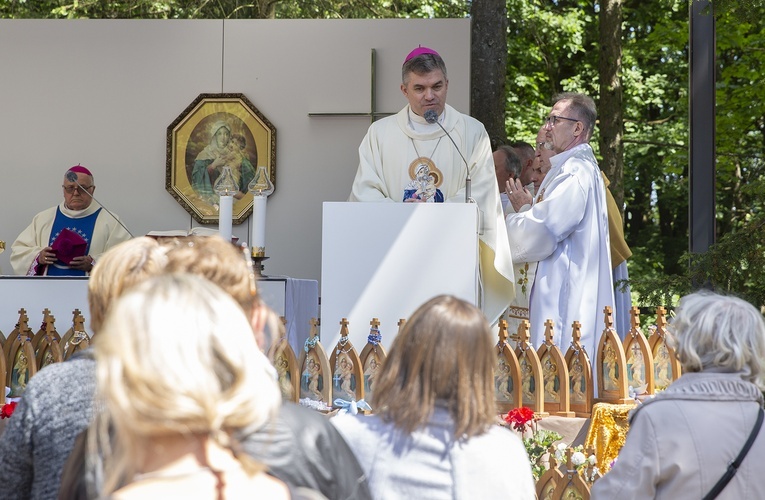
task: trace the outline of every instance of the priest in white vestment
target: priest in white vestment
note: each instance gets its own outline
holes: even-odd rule
[[[92,194],[95,190],[93,177],[89,170],[80,165],[68,169],[62,185],[64,200],[60,205],[45,210],[37,214],[29,225],[12,244],[10,260],[14,272],[19,275],[86,276],[90,271],[98,258],[110,248],[132,237],[116,218],[94,201]]]
[[[533,150],[532,162],[528,170],[527,178],[508,179],[503,186],[504,193],[508,200],[508,204],[504,211],[505,216],[529,210],[534,201],[542,198],[541,184],[551,168],[550,158],[554,155],[551,143],[546,141],[546,132],[543,127],[539,130],[536,142],[536,146]],[[508,331],[512,334],[517,332],[520,325],[523,321],[529,321],[529,301],[531,290],[536,274],[538,262],[522,262],[514,261],[516,295],[509,305],[506,315]]]
[[[595,124],[596,112],[593,100],[583,94],[565,93],[558,96],[545,125],[546,137],[556,154],[550,158],[551,168],[541,185],[537,200],[529,210],[507,216],[506,220],[514,262],[539,262],[530,297],[531,340],[536,348],[544,342],[545,320],[550,319],[554,321],[555,342],[564,353],[571,343],[572,322],[581,322],[582,343],[593,361],[597,351],[597,343],[604,329],[603,312],[605,306],[614,307],[614,291],[612,277],[605,186],[589,142]]]
[[[472,182],[472,195],[482,215],[482,232],[479,243],[482,292],[482,309],[489,323],[495,323],[514,295],[512,260],[496,180],[490,141],[484,126],[472,117],[462,114],[446,103],[448,81],[443,60],[434,50],[419,46],[408,55],[403,65],[401,90],[409,102],[398,114],[373,122],[359,148],[360,162],[348,201],[433,202],[465,202],[465,190],[468,165]],[[437,248],[439,242],[432,242],[431,248]],[[425,117],[427,113],[432,116],[430,123]],[[445,134],[444,128],[457,145]]]

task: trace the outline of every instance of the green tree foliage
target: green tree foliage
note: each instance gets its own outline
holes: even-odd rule
[[[739,3],[729,0],[719,0],[717,19],[717,226],[719,243],[705,256],[688,256],[689,94],[689,0],[624,1],[623,37],[624,141],[624,177],[611,183],[623,183],[625,194],[625,234],[634,254],[629,263],[633,289],[641,295],[641,305],[671,305],[671,300],[701,284],[744,295],[757,304],[765,304],[763,281],[763,226],[760,218],[764,208],[763,160],[765,121],[762,77],[765,61],[765,34],[762,27],[763,3],[756,0]],[[509,137],[533,141],[551,96],[560,91],[582,91],[598,100],[597,63],[598,3],[576,1],[508,0],[508,65],[506,123]],[[597,135],[591,145],[597,146]]]
[[[62,19],[90,18],[95,19],[243,19],[268,17],[268,13],[273,11],[273,5],[279,0],[255,0],[251,1],[233,0],[218,1],[204,0],[170,0],[166,1],[148,0],[124,0],[120,1],[98,0],[0,0],[0,17],[13,18],[39,18]]]
[[[596,17],[592,2],[569,0],[557,2],[548,2],[541,0],[508,0],[508,68],[506,118],[508,137],[533,143],[543,118],[549,109],[551,97],[558,92],[572,90],[586,91],[593,96],[597,88],[597,32]]]
[[[457,18],[466,17],[469,11],[469,5],[464,0],[449,0],[445,1],[425,0],[357,0],[353,1],[343,0],[297,0],[293,1],[280,1],[277,7],[277,17],[282,18],[344,19],[357,18]]]
[[[469,5],[463,0],[438,1],[434,0],[217,0],[115,0],[0,0],[0,18],[35,18],[160,19],[239,19],[278,18],[340,19],[359,18],[410,18],[465,17],[469,11]]]
[[[669,299],[690,291],[697,286],[707,286],[746,297],[755,304],[765,305],[765,257],[763,221],[763,197],[765,185],[763,166],[763,149],[765,145],[762,72],[765,61],[765,33],[762,26],[763,3],[745,2],[738,7],[731,2],[720,2],[721,8],[715,13],[717,26],[716,201],[718,243],[703,255],[690,255],[686,252],[688,211],[687,104],[687,2],[677,4],[677,15],[668,16],[667,21],[658,24],[637,54],[645,56],[652,46],[661,48],[664,73],[648,70],[654,86],[665,91],[651,106],[661,109],[659,115],[647,117],[650,130],[641,129],[646,137],[626,146],[630,149],[638,148],[645,157],[635,159],[631,169],[637,176],[625,176],[625,183],[634,182],[633,196],[628,207],[632,214],[646,214],[643,219],[630,218],[627,222],[631,243],[637,254],[630,271],[633,278],[633,288],[640,292],[644,302],[652,304],[670,304]],[[652,172],[653,188],[649,199],[641,188],[640,175]],[[645,68],[658,67],[639,59],[637,65]],[[647,241],[647,245],[634,246],[636,242]],[[676,102],[674,109],[666,106],[672,102]]]

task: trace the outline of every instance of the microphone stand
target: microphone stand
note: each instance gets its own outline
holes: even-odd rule
[[[66,174],[66,179],[70,181],[75,183],[81,191],[89,196],[95,201],[125,229],[132,238],[135,237],[130,231],[107,207],[102,204],[86,189],[78,182],[76,173],[69,170]]]
[[[466,196],[465,203],[476,203],[471,194],[471,184],[472,182],[470,174],[470,169],[468,166],[467,162],[456,143],[446,129],[441,124],[438,119],[438,113],[431,109],[426,111],[423,116],[428,123],[436,123],[448,137],[452,143],[466,166],[465,191]]]

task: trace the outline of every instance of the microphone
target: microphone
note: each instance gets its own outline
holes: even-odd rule
[[[442,126],[438,120],[438,113],[432,109],[428,109],[423,116],[428,124],[436,123],[444,132],[453,144],[466,167],[466,194],[465,203],[475,203],[471,196],[471,184],[470,169],[468,166],[467,162],[453,139],[446,129]]]
[[[78,182],[77,173],[70,170],[64,175],[67,181],[73,182],[77,185],[82,192],[87,194],[95,201],[125,229],[131,237],[135,237],[126,226],[105,206],[99,201],[88,191]]]

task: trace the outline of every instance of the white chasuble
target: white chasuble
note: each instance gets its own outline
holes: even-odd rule
[[[604,328],[603,311],[605,306],[614,307],[614,292],[612,278],[605,187],[590,145],[583,144],[551,157],[552,166],[539,189],[545,194],[527,211],[508,215],[506,220],[514,261],[518,263],[538,261],[538,265],[530,296],[531,341],[536,348],[544,342],[545,322],[548,318],[554,321],[555,342],[564,353],[571,343],[572,322],[581,322],[582,342],[591,358],[595,358],[598,340]]]
[[[359,148],[360,162],[348,201],[384,201],[399,202],[413,198],[419,201],[465,203],[466,166],[457,149],[461,152],[470,168],[472,196],[482,214],[482,232],[479,242],[482,291],[482,309],[489,323],[495,323],[514,295],[512,260],[500,201],[489,138],[481,123],[447,105],[439,120],[456,143],[456,147],[437,124],[425,124],[425,120],[412,114],[408,105],[397,114],[377,121],[371,125]],[[413,126],[412,120],[419,120]]]

